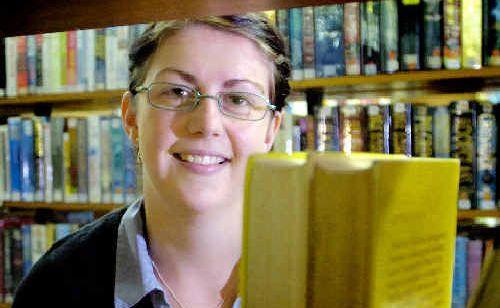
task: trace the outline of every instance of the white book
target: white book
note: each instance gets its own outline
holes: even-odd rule
[[[105,35],[105,41],[106,39],[105,48],[105,77],[106,81],[105,86],[106,89],[117,89],[117,55],[118,44],[117,33],[117,27],[106,28]]]
[[[101,158],[100,135],[100,120],[99,116],[91,116],[87,118],[87,127],[88,131],[87,135],[88,139],[88,177],[89,203],[101,203],[101,185],[100,181],[101,177]]]
[[[112,160],[111,137],[111,120],[107,117],[103,117],[100,121],[100,135],[101,157],[101,197],[103,203],[112,203],[112,188],[111,166]]]
[[[31,224],[31,255],[32,263],[35,264],[41,257],[45,253],[46,249],[45,250],[47,239],[46,230],[46,226],[42,224]]]
[[[17,37],[9,37],[5,39],[5,48],[6,48],[5,52],[6,62],[5,60],[6,66],[6,92],[7,96],[12,96],[12,97],[17,95]]]
[[[121,26],[117,28],[117,39],[116,62],[116,87],[120,89],[124,89],[128,87],[129,80],[128,79],[129,74],[128,73],[129,61],[128,57],[129,51],[129,26]]]
[[[84,74],[85,76],[85,90],[90,91],[95,91],[95,76],[94,72],[95,64],[95,30],[91,29],[92,30],[84,30],[84,45],[86,46],[85,51],[85,68],[86,70]]]
[[[52,59],[51,48],[51,41],[53,36],[49,33],[45,33],[47,34],[43,34],[42,49],[42,72],[43,86],[41,92],[46,93],[51,92],[51,86],[50,82],[51,78],[51,68],[52,70],[51,63]]]
[[[85,91],[85,86],[86,80],[85,75],[87,71],[86,67],[85,42],[85,30],[76,30],[77,43],[76,49],[77,51],[77,59],[76,63],[77,75],[76,91]]]
[[[36,57],[37,57],[36,52],[36,42],[35,35],[28,35],[26,38],[27,47],[26,45],[26,58],[27,58],[26,62],[28,78],[28,93],[33,94],[37,92],[36,85]]]
[[[51,37],[50,42],[51,42],[50,59],[50,66],[51,66],[49,78],[49,92],[53,93],[56,92],[61,92],[63,89],[61,78],[61,69],[62,71],[61,62],[61,42],[60,33],[51,33]]]
[[[43,126],[44,134],[44,154],[45,152],[44,160],[45,182],[45,187],[44,198],[45,202],[53,202],[53,166],[52,162],[51,129],[51,124],[49,121],[45,121]]]

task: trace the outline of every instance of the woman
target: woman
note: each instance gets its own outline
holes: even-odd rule
[[[290,70],[281,40],[265,18],[256,13],[238,16],[213,17],[153,24],[134,45],[131,52],[131,80],[129,90],[122,97],[122,117],[125,130],[137,148],[139,158],[142,162],[143,198],[126,208],[108,215],[58,243],[38,262],[19,288],[13,307],[49,306],[84,307],[231,307],[237,294],[237,265],[241,250],[242,207],[245,170],[249,155],[270,150],[281,121],[281,108],[289,91],[288,80]]]

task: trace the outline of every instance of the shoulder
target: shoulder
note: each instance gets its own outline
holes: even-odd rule
[[[106,215],[57,242],[51,248],[34,266],[28,275],[19,286],[16,294],[13,307],[28,307],[36,303],[37,306],[48,304],[53,307],[58,306],[78,307],[95,306],[97,302],[108,302],[113,305],[114,271],[116,248],[117,230],[126,207]]]

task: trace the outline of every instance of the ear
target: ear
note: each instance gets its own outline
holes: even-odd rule
[[[271,149],[275,139],[280,127],[283,115],[283,111],[276,111],[273,115],[273,116],[268,127],[266,134],[265,142],[267,151]]]
[[[130,91],[126,91],[122,96],[121,107],[122,125],[127,135],[134,145],[136,144],[138,136],[137,118],[136,116],[137,114],[132,102],[133,96]]]

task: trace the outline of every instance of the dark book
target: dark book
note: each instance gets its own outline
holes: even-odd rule
[[[17,38],[17,95],[23,95],[27,94],[28,90],[28,78],[27,55],[27,36],[21,36]]]
[[[419,1],[398,0],[399,39],[400,65],[402,70],[417,70],[421,68],[420,52],[421,52],[420,40],[421,24],[421,7]]]
[[[412,127],[411,123],[412,117],[412,108],[411,104],[403,103],[395,103],[390,106],[391,125],[390,128],[390,153],[395,154],[402,154],[410,156],[412,155]]]
[[[433,157],[432,148],[432,112],[427,105],[416,105],[413,106],[412,121],[413,145],[413,155],[420,157]]]
[[[303,47],[302,46],[303,55],[304,79],[311,79],[315,78],[315,40],[314,17],[314,11],[313,7],[304,7],[302,14],[303,21],[302,22],[302,41]]]
[[[37,34],[36,36],[35,34],[36,52],[35,66],[36,74],[36,88],[38,92],[42,91],[44,86],[44,82],[45,84],[47,82],[43,80],[43,40],[44,36],[41,34]]]
[[[443,56],[444,68],[449,69],[459,69],[461,66],[461,35],[460,0],[445,0],[443,5],[445,13],[443,17]]]
[[[392,73],[399,70],[398,49],[399,36],[398,29],[398,11],[397,0],[382,0],[380,3],[380,30],[381,38],[380,42],[381,46],[381,71],[385,73]]]
[[[491,210],[496,208],[496,154],[497,130],[496,120],[493,114],[493,107],[491,103],[485,102],[478,106],[477,127],[477,177],[476,181],[477,185],[477,205],[478,209],[487,209]]]
[[[360,47],[360,22],[359,17],[360,11],[359,10],[360,3],[354,2],[349,3],[344,3],[344,39],[345,61],[345,67],[346,75],[360,75],[361,71],[361,62],[360,58],[361,54]]]
[[[13,219],[13,225],[11,231],[11,242],[10,240],[11,248],[11,260],[12,284],[12,292],[15,293],[16,288],[20,283],[24,275],[23,270],[23,252],[22,235],[21,230],[20,219],[17,217]]]
[[[341,76],[345,74],[344,41],[343,32],[343,5],[327,5],[314,8],[315,40],[315,59],[316,77],[320,78],[325,77]]]
[[[483,32],[482,30],[483,38],[483,65],[488,66],[500,66],[500,3],[496,0],[483,0]]]
[[[0,97],[2,97],[6,95],[6,76],[5,49],[5,40],[4,38],[0,38]]]
[[[44,201],[45,185],[45,168],[44,161],[45,163],[44,136],[44,126],[45,118],[41,117],[33,117],[34,141],[34,151],[35,177],[35,201]]]
[[[476,131],[477,115],[476,117],[477,108],[476,103],[467,101],[458,101],[450,103],[451,143],[451,157],[460,159],[460,175],[459,196],[458,205],[459,209],[472,209],[476,208],[476,170],[477,166],[476,159]]]
[[[88,141],[87,130],[87,118],[80,118],[77,125],[78,159],[78,201],[84,203],[88,202],[88,152],[87,150],[88,146],[87,139]]]
[[[341,151],[348,153],[365,151],[366,147],[365,126],[365,115],[363,107],[360,104],[358,100],[347,100],[344,104],[340,105],[339,111],[340,119],[340,137]]]
[[[99,90],[105,88],[106,78],[106,63],[105,59],[106,49],[106,33],[105,29],[99,29],[95,31],[95,68],[94,72],[95,76],[95,89]]]
[[[423,0],[422,2],[423,24],[423,38],[422,42],[423,58],[423,65],[425,69],[442,69],[442,49],[443,37],[442,33],[443,25],[443,0]]]
[[[290,44],[290,61],[292,70],[291,79],[294,80],[302,80],[304,77],[303,54],[303,47],[302,41],[303,37],[302,33],[303,29],[302,24],[303,19],[302,16],[302,8],[293,8],[289,10],[289,22]]]
[[[361,3],[360,19],[361,25],[361,65],[363,75],[376,75],[380,70],[380,3],[377,1],[367,1]]]
[[[51,142],[51,156],[53,175],[53,200],[56,202],[62,202],[65,188],[64,183],[65,166],[64,165],[64,146],[63,137],[65,125],[65,120],[61,117],[52,117],[51,120],[51,134],[50,138]]]
[[[36,52],[37,51],[36,46],[36,39],[34,35],[29,35],[26,39],[26,55],[27,77],[28,93],[35,93],[37,86],[37,79],[36,81],[37,76],[36,57],[37,57]]]
[[[388,154],[389,152],[389,107],[388,105],[371,104],[366,107],[366,116],[367,138],[367,151],[375,153],[384,153]]]
[[[287,55],[290,55],[290,43],[289,22],[289,16],[288,9],[281,9],[276,11],[276,17],[277,27],[282,37]],[[131,41],[135,41],[135,38],[134,40]]]

